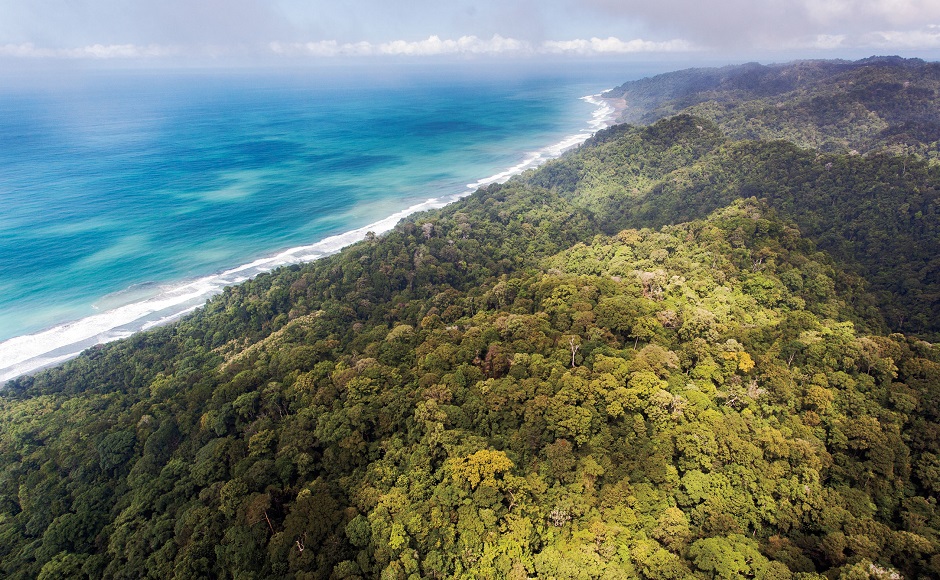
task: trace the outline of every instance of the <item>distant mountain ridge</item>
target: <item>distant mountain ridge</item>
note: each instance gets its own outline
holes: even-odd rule
[[[607,93],[610,98],[623,98],[627,105],[621,117],[623,122],[648,124],[664,117],[682,112],[707,118],[717,123],[728,136],[739,139],[786,139],[799,145],[830,152],[856,151],[864,153],[880,150],[917,153],[937,160],[940,137],[940,63],[889,56],[850,61],[812,60],[766,65],[752,63],[715,68],[698,68],[672,72],[623,84]]]

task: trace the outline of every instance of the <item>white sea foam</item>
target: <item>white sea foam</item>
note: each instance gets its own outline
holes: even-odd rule
[[[594,111],[588,125],[587,130],[568,136],[556,143],[526,155],[520,163],[492,176],[478,180],[466,186],[473,191],[481,187],[495,183],[503,183],[510,178],[527,170],[537,167],[546,161],[559,156],[566,151],[579,145],[591,137],[594,133],[611,125],[616,119],[616,108],[602,98],[604,91],[598,94],[586,96],[580,99],[598,107]]]
[[[257,275],[285,265],[311,261],[336,252],[347,246],[364,239],[368,232],[379,234],[389,231],[402,219],[414,213],[442,207],[486,185],[504,182],[513,176],[535,167],[582,143],[595,132],[610,125],[615,119],[616,109],[598,95],[582,97],[584,101],[597,106],[586,130],[566,137],[557,143],[525,155],[521,162],[501,172],[467,185],[467,191],[430,199],[402,210],[386,218],[356,229],[326,238],[313,244],[292,248],[219,273],[178,284],[162,287],[154,296],[75,321],[62,324],[37,333],[12,338],[0,343],[0,383],[30,372],[63,362],[92,346],[128,337],[135,332],[152,328],[175,320],[195,310],[225,287],[243,282]]]

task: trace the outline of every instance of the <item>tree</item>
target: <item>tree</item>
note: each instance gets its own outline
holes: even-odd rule
[[[452,460],[450,466],[453,478],[457,482],[467,482],[471,489],[475,489],[481,484],[496,488],[500,486],[496,478],[515,467],[503,451],[480,450],[464,458]]]
[[[694,541],[689,550],[689,556],[697,568],[713,578],[732,580],[731,579],[759,577],[769,565],[768,560],[759,552],[756,542],[738,534],[729,536],[706,538]]]

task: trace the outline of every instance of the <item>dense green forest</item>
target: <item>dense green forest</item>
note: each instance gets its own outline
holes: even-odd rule
[[[777,209],[847,269],[865,278],[890,330],[913,333],[935,341],[940,335],[940,165],[915,155],[874,154],[866,156],[847,154],[824,154],[782,141],[733,140],[725,137],[717,126],[703,119],[682,114],[640,130],[623,125],[594,137],[586,149],[549,164],[537,175],[529,177],[530,182],[555,191],[590,211],[603,232],[611,234],[625,227],[659,227],[701,217],[741,197],[756,196]]]
[[[684,104],[649,125],[615,125],[559,160],[439,210],[413,216],[391,231],[312,264],[284,268],[231,288],[177,324],[92,349],[68,364],[10,382],[0,397],[0,573],[9,578],[780,578],[929,578],[940,574],[940,370],[938,282],[938,167],[924,138],[903,152],[872,137],[865,147],[812,149],[785,135],[738,135],[728,120],[703,114],[703,101]],[[792,101],[811,104],[813,87],[849,69],[861,77],[888,77],[924,63],[877,58],[859,63],[797,63],[821,72]],[[749,67],[683,72],[686,77],[747,74]]]
[[[713,69],[689,69],[627,83],[611,91],[609,96],[624,98],[627,104],[622,121],[648,123],[679,112],[686,112],[715,121],[731,137],[745,139],[785,139],[802,146],[828,152],[867,152],[888,150],[898,153],[917,152],[936,160],[940,154],[940,110],[937,106],[937,96],[940,89],[940,63],[894,57],[874,57],[858,61],[808,61],[779,65],[750,64]]]

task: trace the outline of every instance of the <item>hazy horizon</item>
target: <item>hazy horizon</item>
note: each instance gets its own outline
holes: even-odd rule
[[[327,66],[357,66],[361,62],[400,66],[411,62],[454,63],[473,62],[486,66],[504,62],[525,66],[582,61],[617,62],[733,63],[746,61],[781,62],[807,58],[857,59],[873,55],[918,56],[929,60],[940,59],[940,3],[923,0],[777,0],[702,2],[671,0],[649,3],[634,0],[464,1],[445,4],[413,0],[407,3],[366,0],[350,3],[238,0],[223,3],[213,0],[120,3],[109,0],[40,0],[28,3],[0,0],[0,70],[8,72],[96,68],[253,68]]]

